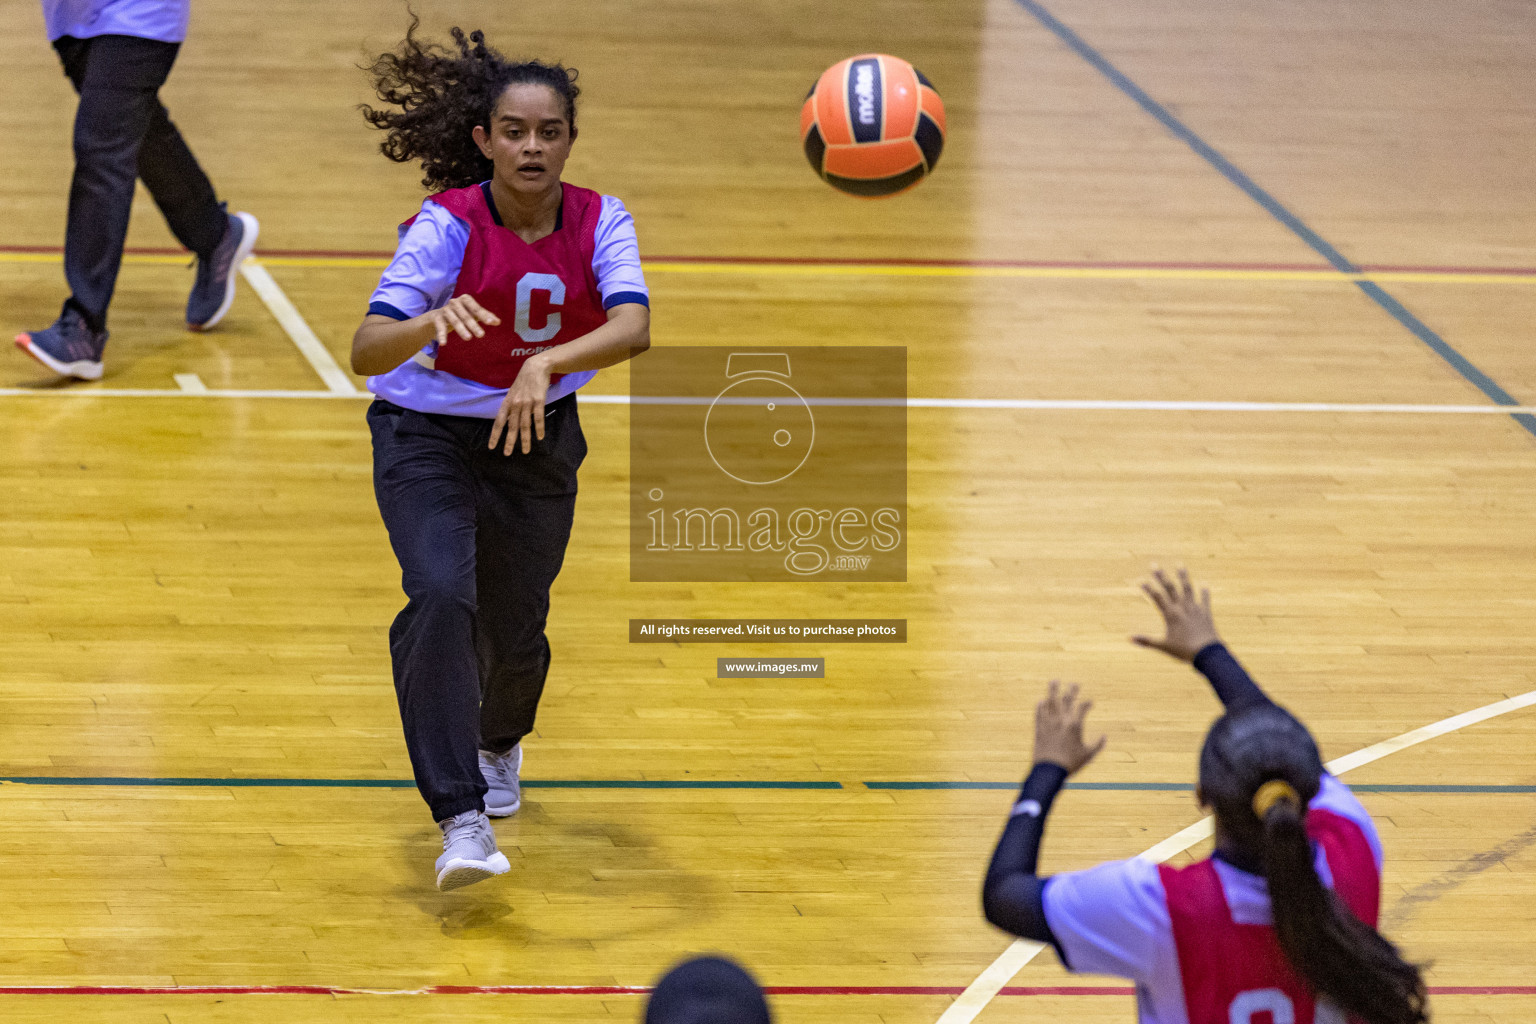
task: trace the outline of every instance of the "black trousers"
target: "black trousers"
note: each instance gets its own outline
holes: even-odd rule
[[[75,166],[71,184],[65,245],[65,272],[72,294],[65,306],[79,311],[94,330],[102,330],[120,266],[136,180],[141,178],[178,240],[201,259],[211,256],[227,227],[227,217],[208,180],[157,96],[171,69],[180,45],[128,36],[107,35],[85,39],[63,36],[53,43],[80,98],[73,131]]]
[[[389,629],[394,679],[406,741],[417,785],[437,822],[468,810],[483,810],[486,787],[478,767],[477,749],[505,752],[531,731],[551,659],[545,632],[551,586],[560,569],[572,527],[579,466],[587,452],[573,393],[546,408],[546,436],[527,455],[487,450],[490,420],[418,413],[377,399],[367,413],[373,439],[375,494],[397,559],[408,603]]]

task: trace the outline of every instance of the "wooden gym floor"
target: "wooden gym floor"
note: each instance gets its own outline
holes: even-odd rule
[[[759,972],[784,1022],[1129,1021],[1134,1007],[1120,982],[1065,976],[1049,954],[1029,962],[998,997],[972,983],[1009,945],[980,918],[978,883],[1010,795],[1028,760],[1032,703],[1048,677],[1083,681],[1111,745],[1058,805],[1044,855],[1048,871],[1133,855],[1195,823],[1193,757],[1216,707],[1196,676],[1126,643],[1154,620],[1133,586],[1151,562],[1186,563],[1214,587],[1220,623],[1236,651],[1337,757],[1490,704],[1489,716],[1350,771],[1387,844],[1385,926],[1429,970],[1438,1021],[1536,1020],[1536,713],[1502,701],[1536,691],[1536,419],[1489,409],[1536,404],[1535,8],[1512,0],[1192,3],[1187,0],[875,0],[863,3],[420,3],[428,31],[479,26],[504,50],[562,58],[582,69],[581,135],[566,178],[623,197],[636,216],[653,296],[656,345],[906,344],[909,361],[909,582],[873,586],[628,583],[626,425],[624,368],[603,372],[582,412],[592,451],[549,630],[557,656],[526,767],[536,787],[518,817],[497,826],[512,874],[453,895],[431,888],[437,833],[409,782],[384,648],[399,581],[373,502],[360,382],[338,368],[399,222],[420,202],[415,172],[383,161],[354,107],[368,97],[359,62],[396,41],[406,20],[398,3],[203,0],[163,98],[225,198],[262,219],[262,246],[224,326],[199,336],[179,324],[190,273],[147,198],[136,205],[101,385],[55,387],[18,353],[0,359],[0,827],[0,1016],[9,1021],[635,1021],[648,983],[684,953],[723,949]],[[6,333],[47,325],[65,295],[60,264],[73,102],[31,3],[1,7],[0,309]],[[799,99],[823,66],[868,49],[906,56],[938,85],[950,113],[950,142],[934,179],[889,202],[855,202],[814,180],[795,144]],[[905,617],[905,646],[629,646],[628,618],[767,616]],[[824,654],[826,680],[718,681],[715,657]]]

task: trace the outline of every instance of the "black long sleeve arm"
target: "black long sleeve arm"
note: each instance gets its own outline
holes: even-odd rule
[[[1251,678],[1241,665],[1222,643],[1216,642],[1208,645],[1200,650],[1193,659],[1193,667],[1207,678],[1224,707],[1230,710],[1240,709],[1252,705],[1274,703]]]
[[[1047,814],[1069,774],[1061,766],[1048,762],[1036,763],[1023,785],[1011,817],[997,845],[983,885],[982,902],[987,921],[1015,935],[1053,945],[1060,955],[1061,949],[1045,918],[1043,894],[1047,880],[1037,875],[1038,856]],[[1228,710],[1273,703],[1222,643],[1217,642],[1200,649],[1193,660],[1193,666],[1207,678],[1220,701]]]
[[[1044,880],[1036,874],[1040,846],[1046,818],[1053,802],[1068,777],[1066,769],[1054,763],[1043,762],[1035,764],[1024,783],[1010,819],[997,845],[984,882],[982,897],[984,913],[988,921],[1012,934],[1059,947],[1046,920],[1043,903]]]

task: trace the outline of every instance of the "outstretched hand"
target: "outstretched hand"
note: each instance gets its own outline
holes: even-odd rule
[[[1153,571],[1154,582],[1142,583],[1141,588],[1158,608],[1164,620],[1165,636],[1160,641],[1144,635],[1133,636],[1132,641],[1141,646],[1158,650],[1185,662],[1191,662],[1199,651],[1210,644],[1221,642],[1214,625],[1208,588],[1202,588],[1197,598],[1186,569],[1179,568],[1177,584],[1158,567]]]
[[[1058,681],[1052,680],[1047,695],[1036,707],[1035,762],[1050,762],[1062,766],[1069,775],[1077,773],[1105,747],[1107,736],[1102,735],[1090,746],[1084,742],[1083,733],[1086,715],[1093,705],[1089,700],[1078,701],[1079,687],[1073,683],[1063,692]]]

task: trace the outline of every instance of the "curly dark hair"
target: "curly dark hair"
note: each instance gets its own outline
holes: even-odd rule
[[[378,99],[396,109],[378,109],[362,104],[363,117],[373,126],[388,131],[379,149],[394,162],[420,161],[424,172],[423,185],[433,192],[469,186],[491,178],[492,162],[482,154],[471,135],[475,124],[488,130],[496,103],[508,86],[515,84],[544,84],[562,98],[573,140],[576,134],[577,69],[535,60],[513,62],[485,43],[481,30],[465,33],[457,26],[450,29],[457,51],[434,43],[418,41],[415,34],[421,20],[412,10],[410,26],[398,51],[381,54],[366,70],[372,75]]]

